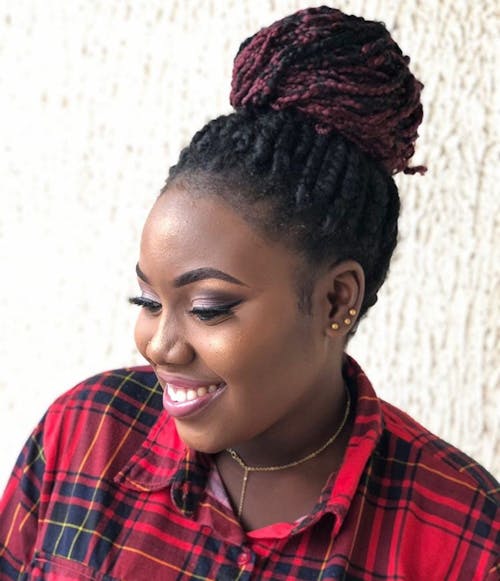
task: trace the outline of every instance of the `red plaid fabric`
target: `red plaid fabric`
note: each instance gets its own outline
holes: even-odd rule
[[[497,581],[500,523],[496,516],[499,498],[498,485],[486,471],[462,453],[428,432],[404,413],[378,399],[365,375],[353,359],[346,357],[345,375],[355,403],[356,419],[341,470],[325,486],[314,510],[280,538],[249,537],[241,528],[229,504],[210,492],[211,457],[184,448],[172,421],[162,409],[160,388],[150,367],[133,368],[105,373],[87,380],[61,397],[52,405],[22,451],[0,505],[0,580],[129,580],[133,581],[184,580],[348,580]]]

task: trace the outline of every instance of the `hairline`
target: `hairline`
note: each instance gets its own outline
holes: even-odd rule
[[[297,307],[299,312],[306,315],[312,315],[312,297],[315,279],[312,265],[307,264],[305,253],[300,251],[296,244],[291,243],[293,236],[286,240],[281,236],[271,236],[268,227],[257,218],[265,211],[276,212],[276,204],[273,205],[271,200],[262,200],[251,203],[245,200],[244,195],[236,195],[235,188],[242,194],[246,191],[255,191],[255,187],[244,182],[242,176],[235,172],[233,175],[199,169],[183,170],[173,177],[168,179],[160,192],[159,198],[170,189],[176,187],[180,188],[194,196],[219,198],[241,217],[249,226],[255,230],[267,241],[281,243],[297,256],[301,263],[294,274],[294,288],[297,298]],[[258,206],[258,211],[251,211]]]

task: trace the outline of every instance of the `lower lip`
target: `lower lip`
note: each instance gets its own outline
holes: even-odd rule
[[[225,383],[213,393],[208,393],[204,396],[195,399],[190,401],[180,402],[175,402],[169,398],[166,386],[164,389],[163,396],[163,403],[164,409],[168,412],[170,416],[177,418],[186,418],[197,414],[206,408],[224,392],[227,386]]]

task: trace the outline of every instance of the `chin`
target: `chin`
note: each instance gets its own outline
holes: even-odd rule
[[[211,438],[209,433],[195,433],[190,428],[186,429],[185,426],[180,425],[180,422],[176,422],[177,430],[180,437],[186,446],[199,452],[207,454],[218,454],[232,445],[225,439],[212,437]]]

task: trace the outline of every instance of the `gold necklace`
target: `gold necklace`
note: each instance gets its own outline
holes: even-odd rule
[[[288,469],[297,466],[310,460],[318,456],[337,439],[345,426],[350,413],[351,403],[351,398],[349,390],[345,387],[347,397],[347,401],[343,419],[335,432],[322,446],[299,460],[282,465],[266,466],[251,466],[247,465],[234,449],[230,448],[226,450],[234,460],[243,468],[244,472],[238,508],[238,518],[240,518],[242,513],[248,479],[249,472],[271,472]]]

